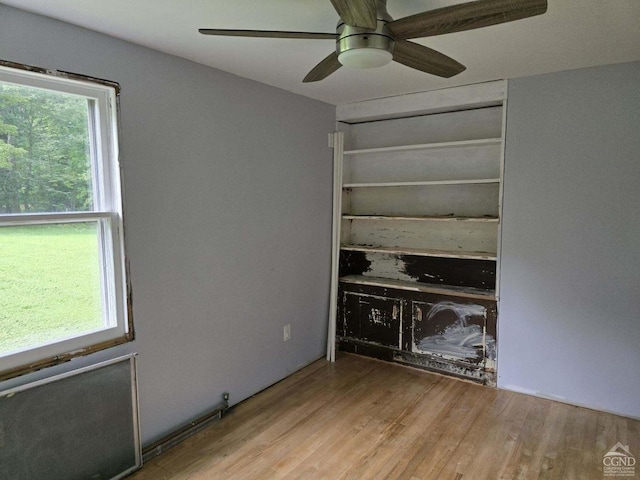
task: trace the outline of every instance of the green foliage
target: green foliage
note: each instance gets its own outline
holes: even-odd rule
[[[13,163],[22,159],[26,153],[24,149],[16,147],[7,143],[0,139],[0,170],[11,170],[13,167]],[[1,171],[0,175],[2,175]]]
[[[88,130],[89,120],[87,98],[33,88],[0,83],[0,213],[54,212],[69,211],[84,211],[92,209],[91,180],[91,167]]]
[[[96,225],[91,223],[46,225],[0,228],[0,353],[19,349],[88,332],[102,326],[98,248]]]

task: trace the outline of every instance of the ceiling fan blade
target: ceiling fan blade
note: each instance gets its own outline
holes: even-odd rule
[[[314,82],[322,80],[330,75],[336,71],[342,66],[338,60],[337,53],[334,51],[311,70],[306,76],[303,80],[304,83]]]
[[[397,39],[405,39],[425,37],[474,29],[513,21],[545,13],[547,9],[547,0],[479,0],[433,10],[402,18],[387,24]]]
[[[467,68],[455,60],[441,53],[424,46],[404,40],[399,40],[395,42],[393,60],[415,69],[431,74],[445,78],[449,78],[460,73]]]
[[[342,20],[348,25],[362,28],[375,29],[377,26],[377,19],[376,0],[330,0]]]
[[[242,30],[214,29],[203,28],[198,30],[201,34],[207,35],[228,36],[250,37],[269,38],[309,39],[327,39],[336,40],[337,36],[336,33],[306,32],[280,31],[258,30]]]

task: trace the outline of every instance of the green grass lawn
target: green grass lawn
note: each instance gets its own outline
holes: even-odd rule
[[[16,350],[54,340],[58,340],[102,327],[99,268],[97,244],[97,228],[95,223],[78,223],[78,224],[11,227],[0,227],[0,353]]]

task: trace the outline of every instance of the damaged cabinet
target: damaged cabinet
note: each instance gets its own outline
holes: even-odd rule
[[[343,332],[345,337],[350,337],[394,348],[400,348],[401,338],[400,330],[401,326],[400,318],[403,310],[403,300],[399,298],[391,298],[387,296],[380,296],[355,292],[344,292],[344,317]]]
[[[415,117],[410,110],[398,118],[350,121],[346,117],[339,126],[345,137],[342,156],[339,280],[336,340],[340,349],[421,367],[494,385],[496,369],[497,277],[503,142],[503,98],[494,98],[490,103],[479,97],[465,105],[465,109],[439,107],[432,113],[424,109]]]
[[[340,349],[389,361],[394,361],[492,385],[495,381],[496,351],[496,303],[491,295],[471,297],[465,296],[447,295],[444,290],[435,294],[428,288],[412,291],[355,283],[341,282],[337,331]]]

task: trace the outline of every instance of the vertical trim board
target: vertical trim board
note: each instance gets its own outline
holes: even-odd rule
[[[335,132],[333,135],[333,146],[334,150],[333,163],[333,200],[332,235],[332,255],[330,296],[327,347],[327,360],[331,362],[335,362],[337,312],[338,298],[339,268],[341,236],[341,229],[342,203],[343,193],[342,188],[344,137],[343,132]]]

